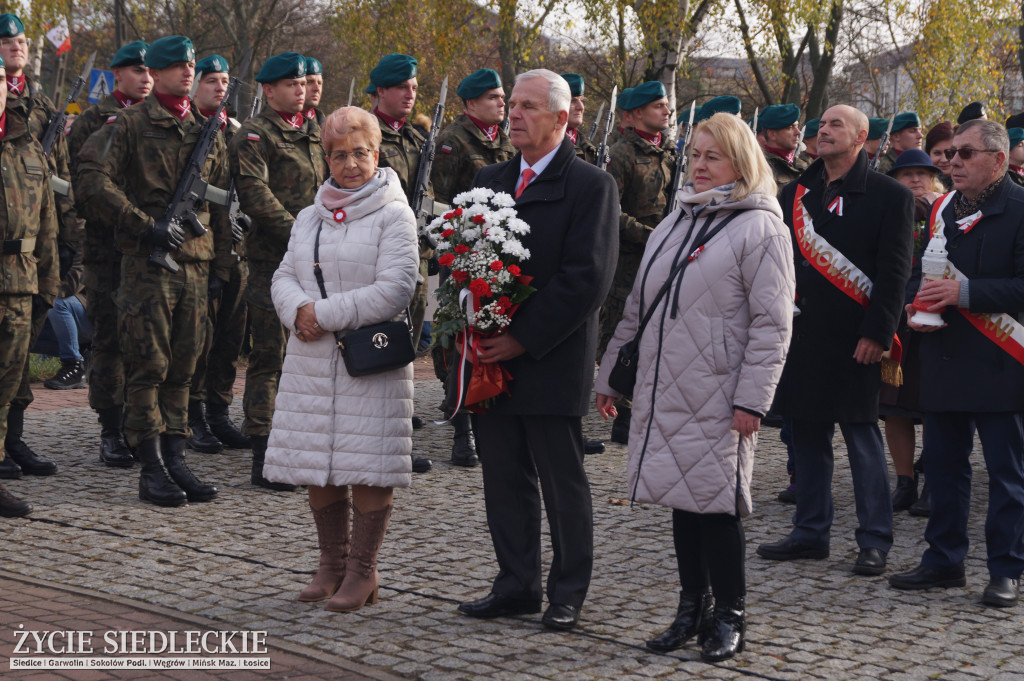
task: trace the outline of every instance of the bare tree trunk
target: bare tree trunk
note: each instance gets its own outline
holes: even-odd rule
[[[753,44],[741,0],[733,0],[739,16],[741,35],[743,40],[745,52],[756,82],[766,105],[770,105],[775,103],[775,98],[761,68],[759,61],[754,53]]]
[[[820,117],[827,104],[827,89],[835,59],[835,51],[844,10],[843,0],[833,0],[828,23],[826,27],[824,44],[820,48],[820,57],[812,66],[813,81],[805,111],[806,119]],[[819,51],[815,35],[815,43],[812,49],[812,54]]]

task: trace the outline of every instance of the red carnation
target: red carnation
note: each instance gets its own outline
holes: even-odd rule
[[[476,224],[483,224],[487,221],[483,215],[477,215],[473,216],[472,221]]]
[[[509,265],[507,269],[510,274],[514,276],[518,277],[521,273],[519,266],[512,264],[514,265]]]
[[[482,298],[491,295],[491,286],[485,281],[483,279],[477,278],[470,283],[468,287],[471,292],[475,295]]]
[[[467,272],[459,270],[455,270],[451,272],[451,276],[454,280],[458,282],[462,282],[466,280],[468,276]]]
[[[454,217],[454,211],[452,211],[442,215],[443,220],[448,220]]]
[[[460,207],[455,209],[452,213],[454,217],[461,217],[463,214],[463,209]]]
[[[490,263],[490,268],[494,271],[500,271],[503,267],[503,263],[499,260],[495,260]]]
[[[454,249],[457,254],[464,254],[470,251],[468,246],[464,244],[457,244]]]
[[[448,253],[441,256],[438,260],[438,262],[441,266],[450,267],[453,263],[455,259],[455,255],[451,253]]]
[[[507,308],[511,306],[511,299],[507,296],[501,296],[498,302],[502,307]]]
[[[455,230],[450,228],[449,228],[442,231],[441,236],[444,238],[448,238],[452,236],[455,232]]]

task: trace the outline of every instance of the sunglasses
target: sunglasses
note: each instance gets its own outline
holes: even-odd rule
[[[951,147],[946,149],[942,152],[947,160],[952,160],[958,153],[961,159],[966,161],[972,158],[975,153],[996,153],[1000,150],[992,150],[986,149],[978,150],[967,147],[958,148],[954,147]]]

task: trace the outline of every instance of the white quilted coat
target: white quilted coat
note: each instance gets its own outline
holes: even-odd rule
[[[731,428],[734,405],[766,414],[783,368],[790,340],[795,286],[791,240],[776,197],[754,194],[743,200],[704,208],[687,248],[681,249],[694,206],[688,203],[667,218],[652,232],[622,319],[603,358],[595,391],[618,397],[606,381],[620,346],[634,336],[640,321],[638,306],[641,283],[653,255],[662,247],[650,270],[644,289],[644,303],[648,306],[666,280],[677,252],[688,254],[694,249],[695,236],[710,212],[717,213],[711,228],[731,211],[741,211],[690,263],[683,276],[676,318],[660,313],[675,296],[676,288],[662,302],[642,335],[629,438],[628,490],[639,502],[652,502],[691,512],[747,516],[752,509],[750,487],[756,438],[742,438]],[[663,338],[660,363],[656,362],[660,334]],[[648,438],[653,393],[655,409]]]
[[[322,187],[313,205],[298,214],[283,261],[273,277],[272,297],[281,322],[293,332],[297,308],[314,301],[317,321],[328,332],[315,342],[301,342],[293,333],[288,341],[263,475],[271,481],[312,485],[360,485],[405,487],[411,485],[411,418],[413,411],[413,366],[360,378],[348,375],[331,331],[346,331],[395,318],[410,304],[419,266],[415,221],[394,170],[385,167],[377,172],[386,180],[370,194],[345,207],[345,219],[339,223],[321,202]],[[319,254],[328,298],[323,300],[313,273],[314,242],[318,226],[322,226]]]

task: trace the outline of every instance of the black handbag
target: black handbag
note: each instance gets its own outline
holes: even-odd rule
[[[387,321],[358,328],[343,335],[335,330],[334,335],[348,374],[357,377],[375,374],[399,368],[407,365],[415,359],[415,350],[412,343],[412,330],[409,323],[410,315],[407,307],[406,311],[406,321]],[[314,248],[314,274],[323,298],[328,299],[319,260],[319,242],[322,225],[317,232]]]

